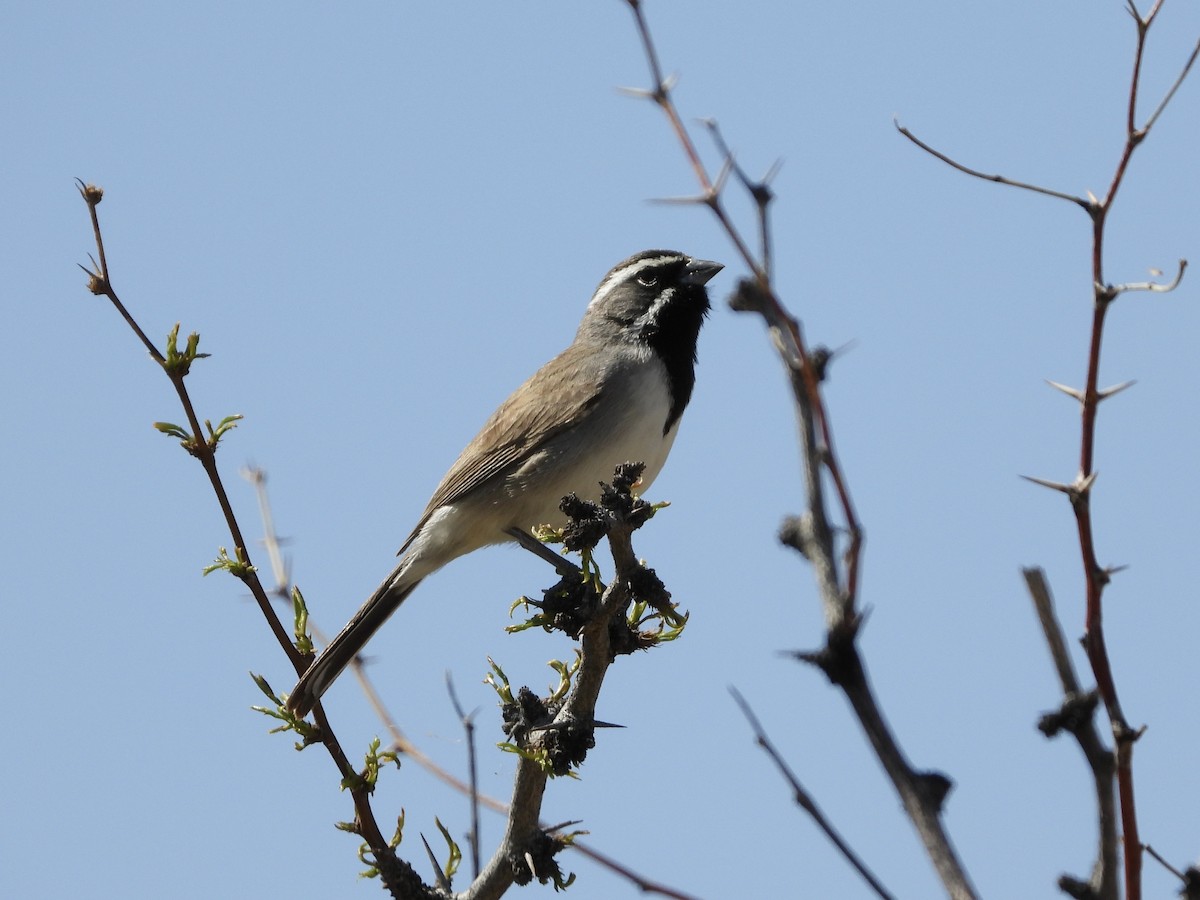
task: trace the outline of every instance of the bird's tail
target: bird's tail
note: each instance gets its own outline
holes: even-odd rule
[[[405,581],[394,572],[375,592],[347,624],[316,658],[302,676],[287,699],[287,707],[299,716],[307,715],[327,689],[360,652],[370,639],[422,580]]]

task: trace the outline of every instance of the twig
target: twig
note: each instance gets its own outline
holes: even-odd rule
[[[1189,866],[1185,871],[1180,871],[1171,865],[1149,844],[1144,844],[1143,849],[1164,868],[1179,879],[1183,885],[1178,895],[1187,900],[1198,900],[1200,896],[1200,869],[1195,866]]]
[[[1114,778],[1114,763],[1111,751],[1101,740],[1092,715],[1078,716],[1079,702],[1083,695],[1054,606],[1052,595],[1042,568],[1031,567],[1021,570],[1031,597],[1063,691],[1064,699],[1059,722],[1071,732],[1082,751],[1092,773],[1098,813],[1097,858],[1090,881],[1096,900],[1117,900],[1119,894],[1117,873],[1119,868],[1118,851],[1117,816],[1113,786]],[[1049,737],[1054,733],[1043,727]]]
[[[469,714],[465,713],[458,698],[451,673],[447,671],[445,675],[447,688],[453,707],[463,726],[467,747],[470,809],[471,813],[471,826],[470,839],[473,866],[472,878],[478,877],[480,870],[480,852],[479,797],[476,754],[474,717],[477,710]]]
[[[792,789],[795,802],[812,818],[818,827],[879,897],[891,899],[893,895],[883,886],[828,820],[770,740],[752,708],[739,691],[732,686],[728,689],[752,728],[757,744],[763,749]]]
[[[508,529],[505,533],[512,537],[523,548],[549,563],[560,575],[565,576],[577,574],[581,571],[579,566],[567,558],[560,555],[538,540],[526,530],[518,527]]]
[[[1114,294],[1138,291],[1156,293],[1170,293],[1178,288],[1186,271],[1188,263],[1186,259],[1180,259],[1176,276],[1170,282],[1162,283],[1148,281],[1142,282],[1121,284],[1110,286],[1109,290]]]
[[[1188,75],[1200,54],[1200,41],[1198,41],[1176,79],[1147,121],[1142,130],[1148,131],[1156,122]]]
[[[289,568],[283,558],[280,540],[275,529],[267,485],[267,472],[258,466],[248,465],[240,469],[240,475],[254,487],[264,534],[262,544],[267,552],[275,582],[274,593],[283,600],[290,602],[291,588],[291,579]]]
[[[906,127],[901,125],[898,120],[894,118],[893,123],[898,132],[921,149],[955,169],[966,174],[979,179],[1041,194],[1074,203],[1086,211],[1090,210],[1091,202],[1081,197],[1030,183],[1020,181],[997,174],[990,174],[974,169],[959,162],[931,146],[919,138]]]
[[[699,898],[670,887],[642,876],[618,861],[576,840],[570,845],[570,849],[578,852],[605,868],[629,881],[643,894],[653,894],[677,900],[699,900]]]
[[[713,140],[726,163],[755,203],[758,215],[760,240],[760,256],[763,271],[769,281],[774,279],[773,250],[771,236],[769,214],[769,206],[774,197],[770,184],[774,179],[782,165],[782,160],[777,160],[760,180],[751,179],[740,165],[727,144],[716,120],[710,118],[701,120],[701,124],[708,129]]]
[[[89,289],[108,298],[145,346],[170,380],[185,412],[192,434],[186,446],[202,465],[217,498],[235,547],[235,558],[240,562],[236,575],[249,588],[278,643],[298,675],[307,667],[308,659],[300,654],[275,611],[254,567],[215,461],[215,444],[206,440],[185,383],[187,368],[169,366],[167,359],[152,343],[121,301],[112,285],[97,210],[104,193],[97,187],[80,182],[79,190],[88,207],[100,261],[94,270],[89,270]],[[382,874],[385,887],[397,898],[412,896],[413,886],[421,882],[409,865],[397,857],[381,830],[372,810],[369,791],[346,755],[322,708],[319,704],[313,711],[320,741],[333,761],[343,782],[348,785],[355,812],[355,830],[368,845]]]

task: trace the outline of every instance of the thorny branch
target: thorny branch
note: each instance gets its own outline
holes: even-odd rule
[[[628,92],[649,99],[662,111],[681,146],[702,192],[690,201],[709,207],[751,274],[741,282],[731,304],[735,310],[755,312],[763,318],[787,372],[792,389],[799,426],[802,465],[807,497],[807,512],[786,524],[782,539],[802,553],[813,566],[826,622],[826,646],[819,653],[798,656],[820,666],[833,683],[843,690],[876,753],[894,785],[949,895],[955,898],[973,898],[976,894],[941,822],[940,808],[951,783],[939,773],[919,772],[910,765],[882,715],[857,649],[856,638],[862,622],[857,606],[859,561],[864,536],[834,444],[831,421],[821,387],[830,352],[806,346],[799,321],[787,311],[773,289],[768,208],[772,198],[767,177],[755,183],[736,165],[716,127],[708,125],[724,157],[719,176],[711,177],[673,101],[672,80],[664,76],[640,0],[628,0],[651,73],[652,87]],[[756,256],[725,209],[721,192],[732,171],[757,205],[762,253]],[[842,521],[835,524],[826,495],[826,478],[833,490]],[[838,544],[845,546],[839,559]]]
[[[1092,234],[1091,266],[1092,322],[1083,389],[1064,388],[1081,403],[1079,470],[1074,482],[1063,483],[1042,479],[1029,479],[1067,495],[1075,517],[1086,585],[1086,604],[1084,646],[1113,732],[1115,765],[1121,813],[1121,837],[1123,842],[1125,895],[1129,900],[1141,899],[1142,848],[1134,799],[1132,764],[1133,746],[1142,730],[1131,728],[1120,703],[1103,630],[1102,594],[1116,569],[1102,566],[1098,560],[1090,501],[1097,473],[1094,467],[1097,416],[1100,402],[1117,391],[1099,389],[1099,372],[1105,322],[1109,306],[1120,294],[1132,290],[1166,292],[1178,285],[1186,268],[1186,260],[1181,260],[1177,277],[1169,283],[1110,284],[1104,274],[1104,243],[1108,216],[1124,180],[1129,162],[1189,73],[1200,53],[1199,41],[1149,118],[1139,127],[1137,123],[1146,37],[1164,3],[1158,0],[1144,16],[1132,0],[1127,0],[1126,7],[1135,24],[1136,40],[1125,118],[1125,139],[1104,198],[1084,198],[995,175],[988,175],[962,164],[920,140],[897,123],[899,132],[925,151],[958,170],[978,178],[1066,200],[1082,208],[1090,218]]]
[[[769,270],[763,259],[755,255],[724,207],[722,190],[726,177],[711,178],[676,107],[672,95],[672,79],[664,78],[650,30],[643,14],[641,0],[626,0],[634,15],[636,26],[648,60],[654,85],[650,90],[626,89],[627,93],[649,99],[661,109],[678,139],[703,193],[691,201],[709,207],[753,276],[739,287],[738,308],[758,312],[765,320],[791,380],[803,432],[812,432],[813,444],[806,452],[806,485],[811,496],[815,493],[822,502],[810,504],[810,512],[820,517],[823,535],[833,544],[834,527],[829,524],[823,500],[822,472],[830,478],[840,503],[847,546],[840,566],[834,559],[821,586],[827,619],[832,623],[853,617],[857,593],[859,552],[864,538],[833,443],[832,428],[820,388],[823,373],[814,352],[807,349],[799,322],[789,314],[775,293]],[[777,168],[773,167],[767,178],[758,183],[746,181],[747,188],[760,210],[760,221],[765,229],[767,209],[772,197],[767,181]],[[731,156],[723,161],[722,174],[734,168]],[[769,236],[764,231],[763,247],[770,248]]]

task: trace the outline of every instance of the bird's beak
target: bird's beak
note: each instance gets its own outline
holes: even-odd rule
[[[723,264],[699,259],[690,259],[686,267],[686,273],[683,280],[685,284],[700,286],[705,285],[714,276],[724,268]]]

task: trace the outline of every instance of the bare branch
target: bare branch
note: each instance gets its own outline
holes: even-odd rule
[[[571,844],[570,849],[580,853],[612,872],[628,880],[643,893],[667,897],[673,900],[700,900],[698,898],[649,879],[635,872],[616,860],[589,847],[583,845],[577,840]]]
[[[451,673],[447,670],[445,677],[448,691],[453,707],[463,726],[467,746],[471,820],[470,840],[472,855],[472,877],[477,878],[480,872],[480,853],[479,794],[478,785],[474,719],[477,709],[469,714],[465,713],[458,699]]]
[[[962,164],[918,138],[907,128],[901,125],[898,120],[893,120],[894,125],[901,134],[921,149],[955,169],[975,178],[1041,194],[1070,202],[1079,206],[1091,214],[1093,207],[1093,202],[1080,197],[1029,183],[1014,180],[998,174],[988,174]]]
[[[756,743],[763,749],[792,789],[795,802],[812,818],[818,827],[879,897],[891,899],[893,895],[887,890],[828,820],[770,740],[752,708],[736,688],[730,686],[729,691],[749,723],[754,734]]]
[[[1188,75],[1200,54],[1200,41],[1198,41],[1176,79],[1162,99],[1141,130],[1143,134],[1148,133],[1171,101],[1179,88]]]
[[[1097,858],[1089,884],[1097,900],[1117,900],[1119,895],[1117,814],[1113,789],[1114,767],[1112,752],[1101,742],[1092,713],[1096,705],[1093,698],[1085,716],[1076,715],[1077,702],[1083,695],[1054,606],[1052,596],[1042,568],[1030,567],[1022,571],[1063,690],[1064,704],[1059,720],[1074,736],[1091,770],[1098,811]]]
[[[1122,284],[1110,286],[1106,289],[1113,295],[1127,292],[1142,291],[1146,292],[1165,293],[1174,291],[1179,285],[1186,270],[1188,263],[1186,259],[1180,259],[1177,273],[1174,279],[1168,283],[1146,282]]]
[[[774,273],[772,246],[770,229],[769,206],[775,196],[769,185],[778,172],[782,164],[782,160],[777,160],[760,180],[751,179],[737,162],[735,157],[725,140],[715,119],[701,119],[701,124],[708,130],[719,151],[746,191],[754,201],[757,209],[760,239],[760,257],[763,269],[768,279],[773,279]]]

